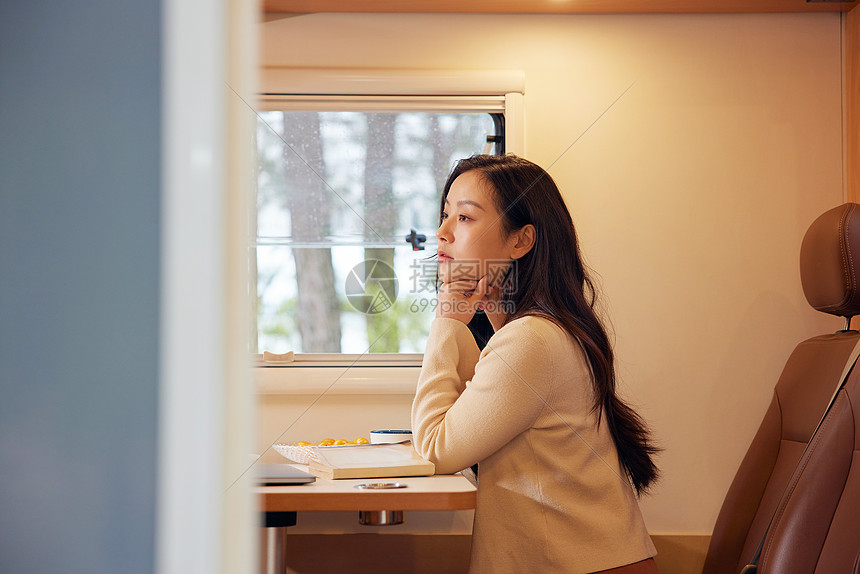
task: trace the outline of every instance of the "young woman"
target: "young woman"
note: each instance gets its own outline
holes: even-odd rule
[[[470,573],[497,573],[656,572],[652,556],[656,554],[635,499],[658,477],[648,432],[640,418],[616,395],[612,346],[594,309],[596,294],[582,261],[572,220],[555,183],[541,167],[515,156],[474,156],[458,162],[443,190],[438,242],[439,287],[436,318],[431,328],[412,411],[413,440],[418,453],[436,464],[437,473],[453,473],[478,463],[478,497],[474,524]],[[481,351],[467,325],[481,309],[495,332]]]

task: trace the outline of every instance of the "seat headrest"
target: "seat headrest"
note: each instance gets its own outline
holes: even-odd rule
[[[800,269],[802,286],[808,302],[816,310],[843,317],[850,317],[860,314],[860,285],[858,285],[858,274],[860,270],[860,205],[853,203],[846,203],[822,214],[812,223],[803,239],[800,255]]]

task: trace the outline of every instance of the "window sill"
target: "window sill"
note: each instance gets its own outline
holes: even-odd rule
[[[264,362],[261,355],[256,357],[254,372],[258,395],[414,395],[421,364],[421,354],[393,355],[297,355],[294,361],[281,363]]]

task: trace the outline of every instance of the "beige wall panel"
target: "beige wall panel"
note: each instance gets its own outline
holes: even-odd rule
[[[855,9],[846,14],[845,47],[845,102],[846,124],[846,161],[847,197],[849,201],[860,202],[860,10]]]

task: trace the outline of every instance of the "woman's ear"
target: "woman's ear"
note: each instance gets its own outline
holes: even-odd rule
[[[511,259],[518,259],[524,256],[533,248],[536,238],[536,230],[532,224],[528,224],[513,233],[515,240],[511,248]]]

